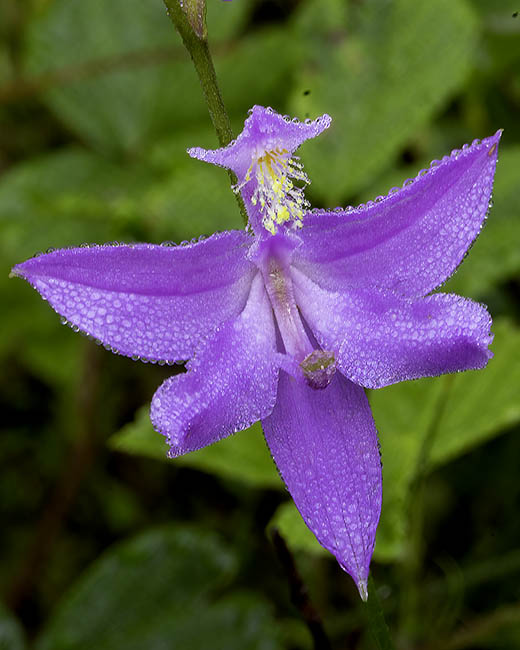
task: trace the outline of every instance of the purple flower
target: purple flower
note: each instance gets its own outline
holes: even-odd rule
[[[489,204],[500,133],[450,154],[389,195],[355,208],[310,211],[302,189],[308,180],[294,152],[306,140],[318,135],[331,124],[328,115],[303,123],[281,117],[272,110],[254,106],[238,139],[219,151],[190,149],[190,156],[234,170],[248,211],[250,231],[228,231],[188,245],[172,247],[148,244],[104,246],[60,250],[28,260],[12,271],[27,280],[69,323],[95,337],[115,353],[169,363],[188,358],[187,372],[167,379],[158,389],[150,406],[153,426],[168,439],[171,457],[196,450],[261,420],[272,456],[306,524],[355,581],[362,597],[367,598],[366,584],[381,504],[381,469],[376,430],[363,388],[378,388],[404,380],[484,367],[490,357],[490,317],[484,306],[452,294],[429,294],[453,273],[482,227]]]

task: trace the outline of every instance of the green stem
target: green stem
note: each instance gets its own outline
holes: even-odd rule
[[[195,32],[178,0],[164,0],[169,17],[179,33],[185,46],[191,57],[201,84],[207,107],[221,147],[228,145],[234,139],[230,121],[222,97],[218,84],[215,70],[209,48],[205,26],[200,36]],[[234,193],[245,225],[249,222],[244,203],[239,193]],[[232,185],[236,185],[238,181],[234,173],[229,170],[228,172]]]
[[[368,628],[375,645],[378,650],[396,650],[391,638],[389,628],[385,620],[380,600],[376,590],[374,582],[371,576],[369,576],[368,583],[368,598],[364,607]]]

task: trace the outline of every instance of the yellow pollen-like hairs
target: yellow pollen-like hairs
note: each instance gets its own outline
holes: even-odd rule
[[[292,221],[295,227],[303,227],[303,216],[309,205],[304,195],[303,189],[310,181],[303,170],[303,166],[296,157],[291,155],[286,149],[275,148],[264,152],[258,158],[254,158],[246,174],[243,182],[235,188],[237,192],[252,180],[257,181],[251,200],[253,205],[259,205],[262,213],[262,224],[271,234],[275,234],[279,225]],[[303,187],[295,185],[293,181],[299,181]]]

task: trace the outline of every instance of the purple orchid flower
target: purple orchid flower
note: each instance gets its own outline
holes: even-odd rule
[[[187,372],[167,379],[156,392],[150,409],[153,426],[167,439],[172,457],[204,447],[261,420],[271,454],[306,524],[356,582],[362,598],[367,599],[367,580],[382,500],[381,468],[376,429],[364,388],[379,388],[399,381],[483,367],[491,356],[490,317],[484,306],[452,294],[428,294],[451,276],[482,227],[489,205],[500,133],[454,152],[389,195],[356,208],[310,211],[302,189],[309,180],[294,153],[305,140],[315,137],[331,125],[329,115],[303,123],[280,116],[272,110],[254,106],[239,137],[225,148],[209,151],[197,148],[189,150],[190,156],[234,170],[248,212],[250,230],[219,233],[196,243],[174,247],[144,244],[65,249],[36,257],[14,267],[13,274],[27,280],[72,326],[97,338],[112,352],[146,360],[171,362],[188,359]]]

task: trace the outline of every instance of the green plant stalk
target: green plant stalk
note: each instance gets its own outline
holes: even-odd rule
[[[379,650],[396,650],[391,638],[389,629],[385,620],[380,600],[376,590],[373,578],[369,575],[368,582],[368,599],[363,605],[367,626],[375,646]]]
[[[201,37],[196,33],[189,22],[187,15],[181,7],[179,0],[164,0],[168,15],[181,37],[183,42],[191,57],[201,84],[205,100],[221,147],[228,145],[233,139],[233,134],[230,122],[218,84],[215,70],[209,48],[204,17],[204,26]],[[239,193],[234,193],[245,225],[248,223],[248,215],[243,201]],[[233,186],[237,185],[238,181],[234,173],[229,171],[229,176]]]

